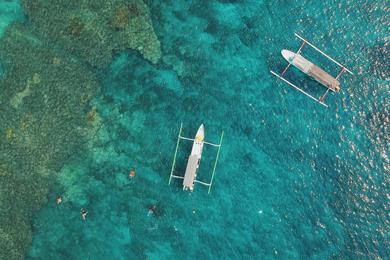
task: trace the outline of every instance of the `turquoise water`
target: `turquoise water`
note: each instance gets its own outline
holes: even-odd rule
[[[16,0],[3,0],[1,1],[0,2],[0,36],[2,36],[8,25],[17,19],[22,19],[23,16],[22,13],[19,2]]]
[[[156,1],[145,1],[150,9],[154,30],[161,43],[162,59],[156,64],[149,63],[137,51],[129,50],[116,53],[108,67],[92,68],[101,86],[90,105],[96,108],[98,125],[95,134],[80,146],[76,146],[70,157],[54,172],[45,204],[31,217],[32,243],[27,253],[27,259],[327,259],[389,259],[389,102],[388,6],[385,1],[330,1],[326,3],[306,1]],[[282,48],[296,50],[301,43],[294,38],[294,31],[303,35],[354,72],[354,76],[344,75],[341,80],[342,93],[327,96],[328,109],[322,107],[272,77],[268,69],[281,71],[286,64],[280,54]],[[206,140],[217,143],[222,130],[225,134],[213,188],[209,196],[205,187],[197,185],[193,193],[183,192],[179,181],[168,182],[177,136],[182,121],[185,136],[193,137],[200,123],[205,123]],[[292,68],[285,76],[319,97],[325,89]],[[199,174],[201,180],[209,180],[217,150],[206,146]],[[336,74],[338,69],[307,47],[303,53]],[[191,144],[182,144],[176,168],[179,173],[185,169],[185,158],[191,150]],[[87,221],[81,221],[80,208],[88,209]],[[127,174],[133,166],[137,175],[130,181]],[[55,197],[63,195],[63,203],[56,206]],[[154,215],[148,212],[152,204],[157,206]],[[62,55],[66,56],[68,49],[62,49]]]

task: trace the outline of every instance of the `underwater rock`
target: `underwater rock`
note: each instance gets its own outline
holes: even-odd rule
[[[139,51],[145,59],[157,64],[161,56],[161,48],[159,40],[154,32],[148,8],[142,0],[137,0],[131,1],[131,4],[123,0],[99,1],[70,1],[64,2],[52,0],[48,1],[38,0],[23,0],[23,6],[26,15],[39,35],[47,40],[64,49],[68,50],[72,54],[95,67],[104,68],[111,62],[113,53],[127,49],[131,49]]]
[[[80,35],[83,30],[85,26],[81,19],[77,17],[74,17],[70,19],[67,29],[67,33],[73,36],[80,36]]]
[[[7,128],[5,132],[6,138],[6,140],[10,142],[10,140],[11,142],[14,136],[13,129],[11,128]]]
[[[88,128],[84,129],[83,134],[87,139],[91,139],[101,128],[103,124],[103,121],[96,107],[95,106],[91,108],[87,114],[86,118],[87,120]]]
[[[114,16],[112,18],[111,22],[111,26],[115,29],[124,29],[128,24],[130,20],[130,13],[128,7],[124,5],[120,5],[114,12]]]
[[[93,123],[97,120],[98,116],[98,113],[96,107],[94,107],[88,112],[87,117],[88,122],[92,124]]]

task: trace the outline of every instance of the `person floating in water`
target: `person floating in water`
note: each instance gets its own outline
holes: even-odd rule
[[[152,205],[151,207],[150,205],[148,212],[148,216],[149,216],[156,213],[157,206],[156,205]]]
[[[135,174],[135,169],[133,168],[132,167],[129,173],[129,178],[131,179],[135,177],[136,173]]]
[[[62,196],[58,196],[56,199],[57,206],[58,205],[62,203]]]
[[[87,213],[89,213],[83,208],[81,208],[81,212],[80,213],[84,221],[86,220]]]

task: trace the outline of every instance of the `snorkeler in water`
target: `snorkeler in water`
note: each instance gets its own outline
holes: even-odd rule
[[[135,177],[136,173],[135,174],[135,169],[133,168],[132,167],[129,173],[129,178],[131,179]]]
[[[58,205],[62,203],[62,196],[58,196],[56,199],[57,206]]]
[[[153,215],[151,214],[155,214],[157,206],[156,208],[156,205],[152,205],[151,207],[150,205],[148,212],[148,216]]]
[[[84,221],[86,220],[87,213],[89,213],[83,208],[81,208],[81,212],[80,213]]]

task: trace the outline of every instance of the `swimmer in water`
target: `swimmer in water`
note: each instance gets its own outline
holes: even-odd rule
[[[81,212],[80,213],[84,221],[86,220],[87,213],[89,213],[83,208],[81,208]]]
[[[155,213],[156,211],[156,205],[151,205],[153,206],[149,207],[148,214],[149,217],[150,215]]]
[[[56,199],[57,206],[58,205],[62,203],[62,196],[58,196]]]
[[[135,169],[133,168],[132,167],[129,173],[129,177],[131,180],[134,176],[135,178]]]

